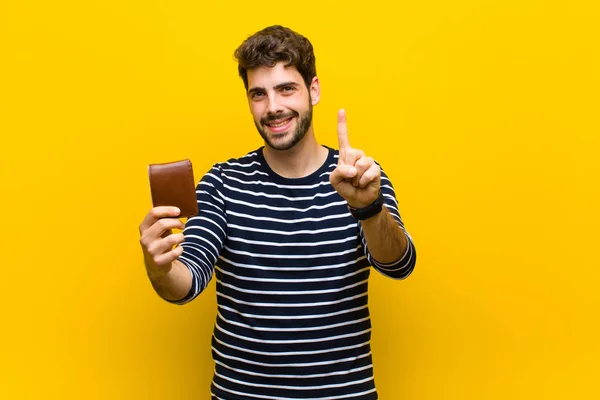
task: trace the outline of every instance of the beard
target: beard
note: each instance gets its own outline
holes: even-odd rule
[[[312,122],[312,104],[309,100],[309,107],[307,112],[300,116],[298,112],[292,111],[286,114],[273,114],[261,119],[261,122],[254,121],[256,127],[259,133],[265,142],[266,145],[276,150],[287,150],[292,148],[304,138],[310,127]],[[289,138],[284,142],[277,143],[269,137],[268,133],[263,129],[264,125],[270,121],[293,118],[295,117],[299,117],[296,128]]]

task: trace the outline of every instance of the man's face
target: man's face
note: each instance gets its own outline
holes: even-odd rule
[[[306,86],[302,77],[295,67],[285,67],[283,63],[278,63],[272,68],[260,67],[247,71],[248,81],[248,96],[249,106],[257,129],[267,145],[275,150],[288,150],[301,141],[312,127],[312,106],[318,103],[319,91],[319,84],[316,76],[312,81],[310,91]]]

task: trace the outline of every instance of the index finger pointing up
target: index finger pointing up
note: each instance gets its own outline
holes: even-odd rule
[[[339,149],[342,150],[349,149],[350,147],[348,136],[346,121],[346,114],[344,109],[340,109],[338,112],[338,135]]]

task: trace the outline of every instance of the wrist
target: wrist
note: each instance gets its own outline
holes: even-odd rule
[[[348,204],[348,208],[352,216],[358,220],[365,220],[373,217],[381,212],[383,208],[384,203],[383,196],[381,190],[379,190],[376,200],[372,203],[364,207],[358,208],[352,206]]]
[[[150,265],[146,262],[146,269],[148,277],[153,281],[158,281],[167,276],[174,266],[172,261],[170,264],[162,266]]]

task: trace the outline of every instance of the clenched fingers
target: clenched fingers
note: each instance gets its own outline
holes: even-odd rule
[[[159,267],[163,267],[169,265],[180,256],[183,252],[183,247],[178,246],[173,249],[167,252],[155,255],[150,255],[154,264]]]
[[[363,175],[374,163],[373,159],[371,157],[367,157],[363,155],[362,157],[358,159],[354,165],[357,170],[356,176],[352,180],[353,187],[359,186],[359,183]]]
[[[375,181],[379,181],[381,173],[380,167],[376,163],[372,162],[369,166],[360,177],[358,181],[358,186],[361,188],[365,188],[370,184]]]
[[[349,148],[350,149],[346,149],[344,157],[340,156],[339,160],[338,165],[345,164],[352,166],[354,166],[358,160],[360,160],[363,156],[364,158],[364,153],[362,150]]]
[[[154,223],[147,231],[148,235],[156,237],[162,236],[164,233],[174,229],[180,229],[180,230],[184,229],[185,225],[182,221],[176,218],[162,218]]]
[[[164,238],[154,240],[148,244],[147,248],[147,252],[154,257],[155,256],[162,254],[168,251],[172,250],[173,246],[180,244],[184,241],[184,236],[181,232],[177,234],[172,234]]]
[[[143,231],[141,234],[140,242],[144,248],[144,249],[148,249],[151,245],[153,243],[160,238],[164,238],[163,240],[167,239],[172,236],[177,236],[171,234],[171,229],[184,229],[184,224],[179,219],[173,218],[162,218],[154,223],[151,227]]]
[[[337,166],[331,174],[330,177],[330,182],[334,188],[338,188],[340,184],[344,181],[348,181],[352,179],[357,175],[357,171],[356,167],[349,165],[343,164]]]

